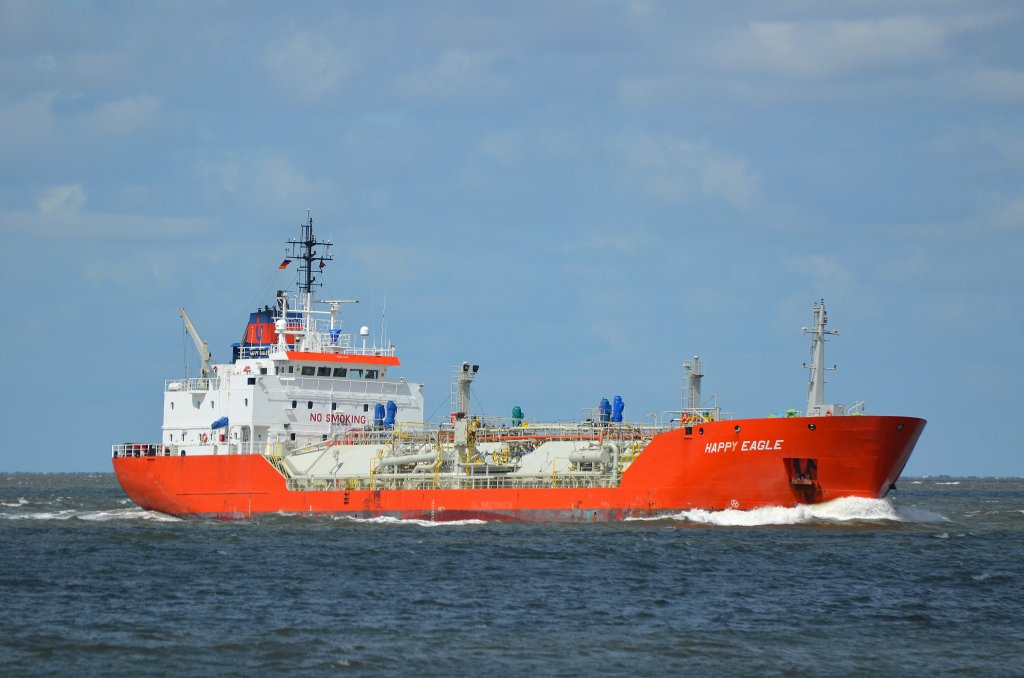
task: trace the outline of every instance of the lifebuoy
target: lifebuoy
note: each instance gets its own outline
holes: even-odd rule
[[[209,442],[209,435],[206,433],[202,433],[200,437],[201,441],[201,442],[205,443]]]

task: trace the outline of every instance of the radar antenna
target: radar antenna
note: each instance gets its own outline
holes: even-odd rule
[[[318,282],[314,273],[314,262],[319,262],[319,269],[324,269],[325,262],[334,260],[331,251],[332,243],[328,241],[318,241],[313,232],[313,221],[307,209],[307,221],[301,225],[301,235],[299,240],[289,240],[290,250],[287,254],[288,257],[299,261],[298,271],[300,275],[299,290],[306,299],[312,293],[313,287],[322,284]],[[323,254],[318,254],[315,248],[319,246],[323,246]]]

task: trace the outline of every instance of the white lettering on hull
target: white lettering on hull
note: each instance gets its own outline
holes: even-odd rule
[[[783,448],[784,439],[771,440],[767,439],[759,439],[757,440],[733,441],[725,441],[714,443],[707,443],[705,447],[705,454],[711,454],[724,453],[734,451],[746,452],[749,451],[781,451]]]

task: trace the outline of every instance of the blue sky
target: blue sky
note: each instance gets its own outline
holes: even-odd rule
[[[481,364],[475,397],[486,414],[507,416],[518,403],[530,418],[573,418],[605,396],[623,395],[628,420],[679,407],[682,362],[699,353],[707,368],[704,389],[737,415],[758,416],[805,404],[807,344],[802,334],[813,301],[824,296],[839,336],[828,347],[830,401],[866,401],[869,413],[915,415],[930,421],[906,472],[913,474],[1024,475],[1024,445],[1015,424],[1020,406],[1024,216],[1024,6],[1017,2],[568,2],[308,3],[12,2],[0,0],[0,222],[6,375],[0,407],[8,440],[0,452],[0,470],[109,470],[109,444],[159,438],[162,380],[181,375],[186,344],[176,308],[185,306],[221,361],[243,331],[246,314],[296,278],[275,268],[307,210],[338,247],[326,277],[328,294],[361,299],[348,320],[378,326],[386,298],[389,338],[398,345],[403,377],[427,383],[427,412],[446,410],[451,367],[465,359]]]

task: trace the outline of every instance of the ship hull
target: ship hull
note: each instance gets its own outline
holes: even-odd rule
[[[336,515],[363,518],[386,516],[437,521],[473,519],[511,521],[590,522],[666,515],[689,509],[739,509],[819,503],[842,497],[882,498],[897,480],[926,424],[921,418],[883,416],[845,416],[837,417],[747,419],[705,423],[656,435],[625,471],[617,487],[557,487],[523,488],[473,489],[356,489],[288,490],[286,477],[263,456],[254,454],[227,455],[115,457],[113,468],[126,494],[140,507],[176,516],[234,519],[277,513]]]

